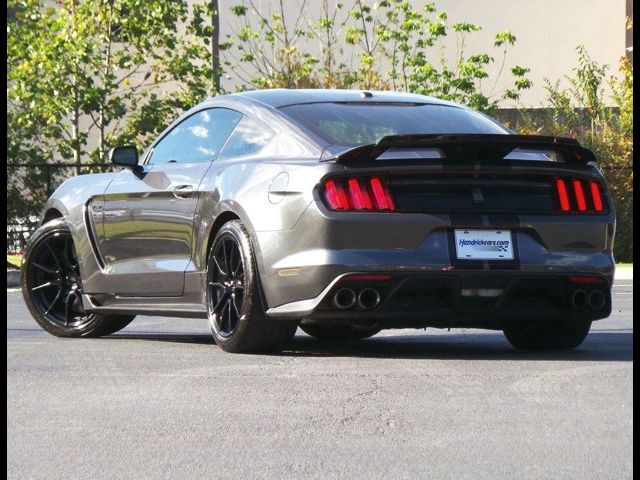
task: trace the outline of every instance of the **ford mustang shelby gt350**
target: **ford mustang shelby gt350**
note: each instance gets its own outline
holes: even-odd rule
[[[386,92],[279,89],[218,96],[202,103],[177,118],[139,157],[134,147],[115,147],[109,153],[110,161],[122,168],[118,172],[76,176],[65,181],[46,203],[42,224],[32,236],[23,260],[22,289],[28,309],[44,330],[61,337],[103,336],[124,328],[137,314],[207,318],[216,343],[227,352],[283,349],[298,327],[324,341],[366,338],[385,328],[457,327],[502,330],[514,347],[530,349],[574,348],[584,340],[593,321],[610,315],[615,217],[613,206],[594,154],[569,138],[517,135],[490,118],[464,106],[419,95]]]

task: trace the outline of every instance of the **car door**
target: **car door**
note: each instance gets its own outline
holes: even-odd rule
[[[140,172],[125,170],[116,175],[103,196],[103,229],[97,231],[97,245],[111,281],[112,292],[124,296],[180,296],[183,292],[185,271],[191,258],[193,235],[194,216],[198,200],[198,186],[213,161],[218,156],[225,142],[243,115],[230,109],[214,108],[198,111],[179,123],[155,144]]]

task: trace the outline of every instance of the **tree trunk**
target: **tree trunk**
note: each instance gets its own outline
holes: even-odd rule
[[[72,122],[72,130],[73,152],[73,157],[74,163],[76,167],[76,173],[78,176],[81,172],[81,148],[79,140],[79,121],[80,117],[79,100],[79,94],[77,85],[74,92],[74,108]]]
[[[211,23],[212,29],[211,50],[211,54],[213,79],[213,88],[216,95],[220,93],[220,78],[221,74],[219,53],[220,55],[219,32],[219,0],[211,0]]]
[[[105,146],[106,142],[105,135],[105,123],[104,105],[106,102],[106,98],[103,98],[103,102],[100,111],[99,124],[100,130],[99,134],[100,138],[99,139],[100,143],[99,152],[99,162],[104,162]]]

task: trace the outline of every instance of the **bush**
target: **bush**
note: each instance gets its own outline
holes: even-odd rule
[[[559,81],[552,82],[545,80],[548,100],[553,107],[535,118],[522,109],[517,120],[511,122],[510,127],[519,133],[570,136],[576,138],[584,145],[594,151],[599,160],[599,166],[606,178],[617,214],[617,229],[614,253],[617,262],[633,262],[633,67],[625,57],[620,60],[619,77],[611,77],[605,82],[607,66],[596,64],[581,45],[577,49],[579,61],[573,76],[567,76],[568,88],[562,88]]]
[[[241,4],[230,8],[238,26],[222,46],[223,53],[234,50],[235,57],[224,57],[227,71],[249,87],[268,88],[348,88],[407,91],[459,102],[488,113],[494,112],[501,100],[518,100],[522,91],[531,87],[528,68],[517,65],[507,70],[505,66],[508,51],[516,43],[516,36],[509,30],[495,33],[493,45],[486,47],[486,52],[470,55],[466,47],[472,36],[482,29],[480,25],[466,22],[450,23],[445,12],[438,12],[433,2],[408,2],[404,0],[382,0],[369,5],[361,0],[332,3],[327,0],[320,0],[321,19],[313,19],[305,9],[291,19],[286,17],[282,2],[272,10],[259,8],[250,0],[243,0]],[[509,87],[498,89],[497,84],[502,74],[510,75]],[[320,45],[318,55],[310,54],[309,43]],[[454,60],[450,61],[444,51],[455,46]],[[483,81],[493,86],[485,91],[482,87]],[[388,71],[384,71],[381,65],[388,65]]]

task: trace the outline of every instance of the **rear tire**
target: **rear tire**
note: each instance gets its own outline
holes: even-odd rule
[[[97,337],[112,334],[126,327],[136,317],[132,315],[107,315],[85,312],[81,301],[82,289],[82,280],[74,244],[70,231],[64,220],[60,218],[45,223],[31,236],[26,249],[21,270],[21,285],[23,297],[26,305],[36,322],[47,332],[58,337]]]
[[[350,341],[366,339],[380,332],[380,329],[376,328],[361,329],[355,328],[350,325],[339,325],[308,324],[304,325],[300,325],[300,328],[309,335],[319,340],[332,342],[335,341]]]
[[[208,317],[210,329],[216,343],[224,351],[232,353],[270,351],[279,351],[290,342],[295,333],[297,326],[295,321],[269,319],[265,314],[256,264],[248,232],[238,219],[224,224],[216,236],[209,252],[207,267],[207,283],[206,292]]]
[[[503,331],[506,338],[513,346],[519,349],[530,350],[551,350],[555,349],[564,350],[572,349],[578,347],[585,339],[589,332],[592,322],[588,320],[580,320],[576,321],[559,323],[549,323],[542,325],[528,326],[512,326],[506,327]]]

